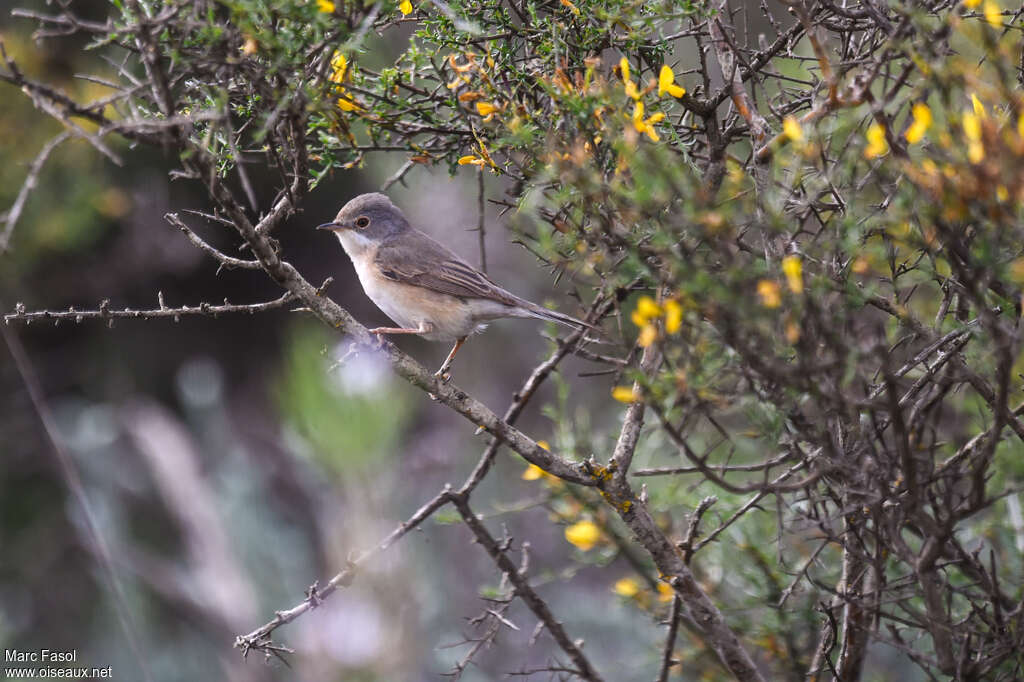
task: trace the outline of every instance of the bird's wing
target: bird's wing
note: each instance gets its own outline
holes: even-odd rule
[[[462,260],[448,249],[421,232],[410,230],[399,239],[381,244],[376,255],[376,262],[384,276],[391,280],[428,289],[460,298],[476,298],[492,300],[511,306],[521,305],[522,301],[497,285],[484,274]]]

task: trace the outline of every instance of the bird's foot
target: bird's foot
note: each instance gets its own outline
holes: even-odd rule
[[[373,343],[378,350],[384,350],[387,346],[387,331],[380,328],[367,330],[374,335],[374,339]]]
[[[433,376],[437,378],[442,385],[447,385],[451,380],[451,375],[448,371],[447,367],[442,366]],[[436,394],[432,393],[428,393],[429,398],[435,401],[438,399]]]

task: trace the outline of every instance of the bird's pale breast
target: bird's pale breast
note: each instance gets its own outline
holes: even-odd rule
[[[350,255],[364,292],[386,315],[403,328],[416,329],[425,321],[434,331],[421,335],[429,340],[450,342],[474,333],[479,325],[471,305],[459,298],[394,281],[383,276],[374,263],[376,249],[371,246],[357,255]]]

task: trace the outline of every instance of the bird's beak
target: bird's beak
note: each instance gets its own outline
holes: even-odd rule
[[[334,222],[330,222],[318,225],[316,229],[321,230],[325,230],[336,231],[340,229],[344,229],[344,225]]]

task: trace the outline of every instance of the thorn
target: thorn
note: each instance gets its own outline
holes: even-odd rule
[[[328,287],[333,283],[334,279],[333,277],[327,277],[324,281],[316,291],[316,296],[322,296]]]

